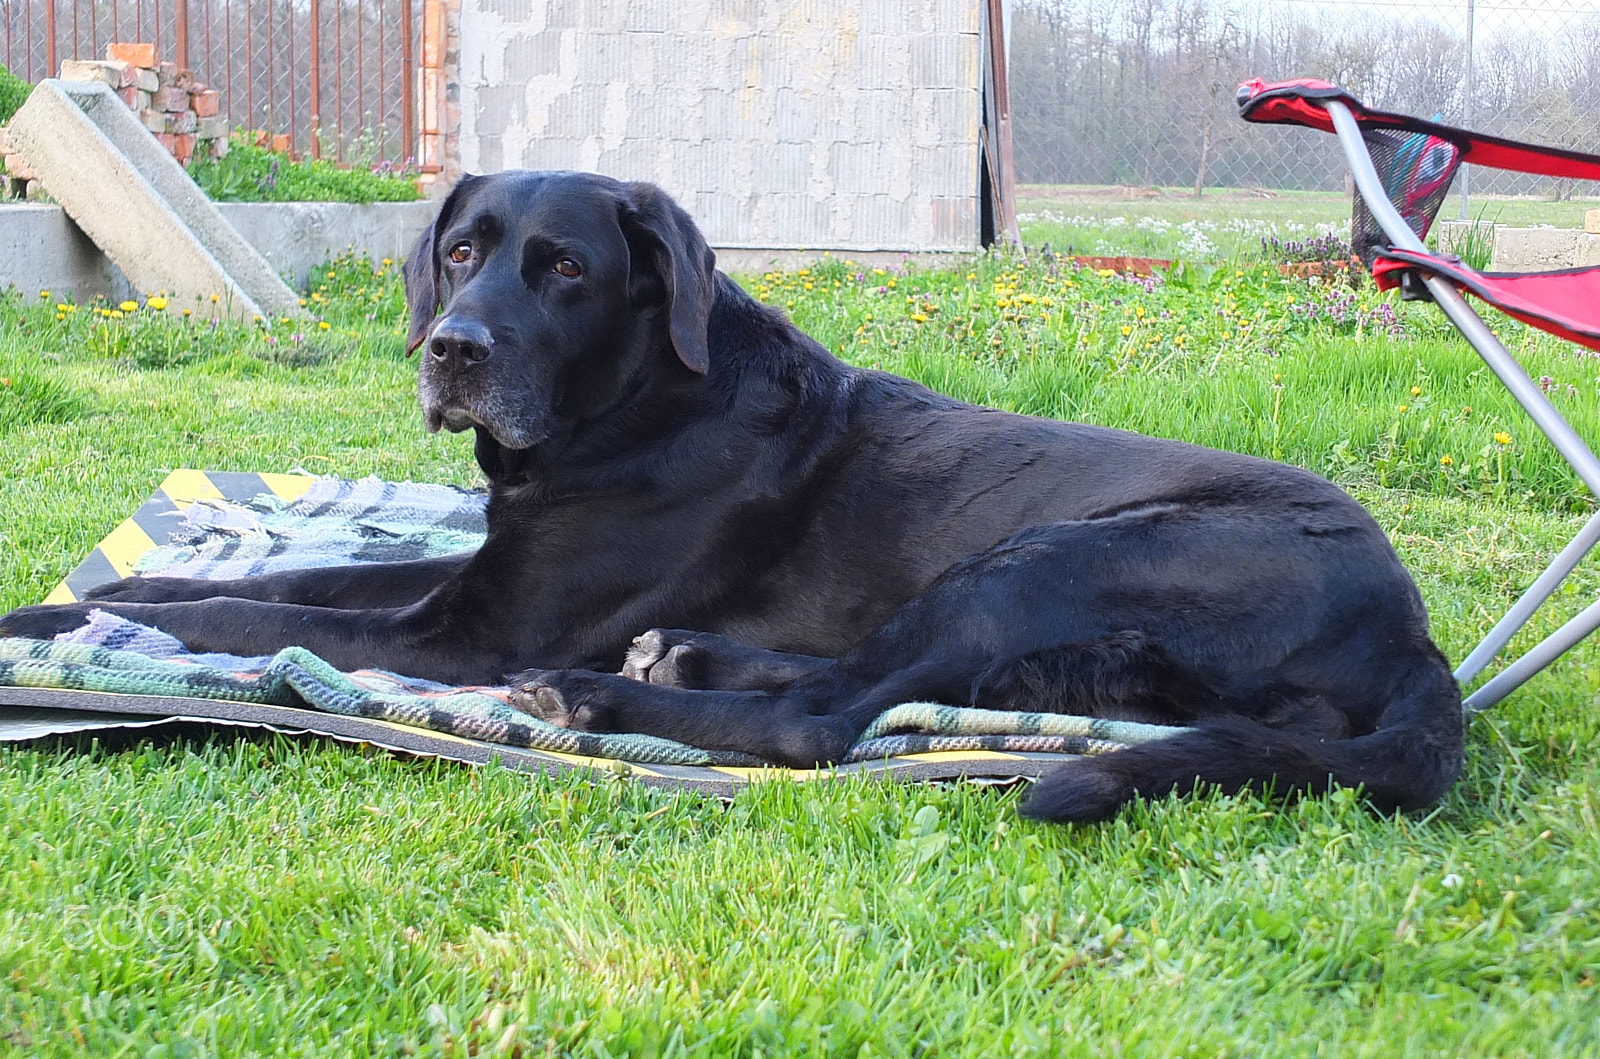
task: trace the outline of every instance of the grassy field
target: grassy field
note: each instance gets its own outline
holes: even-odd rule
[[[1026,185],[1018,187],[1019,223],[1027,245],[1049,244],[1060,252],[1086,255],[1127,254],[1168,259],[1263,259],[1261,240],[1302,241],[1332,232],[1348,240],[1351,215],[1351,200],[1343,193],[1210,189],[1198,200],[1189,189]],[[1559,228],[1583,228],[1585,211],[1600,207],[1600,199],[1580,198],[1558,202],[1532,198],[1473,196],[1467,214],[1474,221],[1521,227],[1548,225]],[[1440,210],[1440,222],[1459,218],[1459,198],[1451,197]]]
[[[1014,791],[974,787],[771,783],[724,802],[607,780],[539,779],[275,737],[79,740],[0,750],[0,1053],[36,1055],[939,1055],[1600,1055],[1600,714],[1600,653],[1586,644],[1471,728],[1467,776],[1433,812],[1378,818],[1351,791],[1289,803],[1254,796],[1167,798],[1094,828],[1035,827],[1016,818]],[[997,256],[946,272],[878,271],[835,261],[798,273],[750,277],[750,286],[850,360],[907,374],[963,399],[1098,422],[1284,459],[1333,476],[1372,508],[1422,585],[1441,645],[1459,658],[1592,507],[1579,485],[1433,309],[1293,279],[1252,261],[1182,269],[1160,283],[1065,269],[1035,253],[1026,266]],[[317,472],[473,483],[469,440],[420,431],[393,268],[341,261],[307,299],[325,323],[207,328],[166,307],[79,306],[33,291],[0,302],[0,608],[37,600],[173,467]],[[1600,363],[1508,324],[1502,334],[1585,434],[1600,429]],[[1600,575],[1584,569],[1518,643],[1542,635],[1600,591]]]

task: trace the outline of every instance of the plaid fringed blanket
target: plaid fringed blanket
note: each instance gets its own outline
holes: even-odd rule
[[[764,763],[743,754],[704,751],[665,739],[638,735],[590,735],[553,727],[510,706],[508,687],[451,687],[404,675],[371,670],[343,674],[307,650],[292,647],[261,658],[192,654],[166,634],[97,610],[87,625],[52,641],[0,640],[0,687],[39,688],[291,707],[420,728],[450,737],[538,751],[661,766],[759,767]],[[474,548],[484,539],[484,498],[478,494],[434,485],[319,479],[278,484],[253,495],[195,497],[184,503],[164,492],[115,532],[53,598],[74,598],[87,590],[96,570],[222,579],[287,569],[428,557]],[[848,762],[869,762],[915,755],[1090,755],[1170,736],[1176,729],[1057,715],[1021,714],[912,703],[893,708],[876,721],[849,755]],[[102,554],[118,537],[133,534],[130,525],[140,526],[147,546],[136,560]],[[165,529],[167,544],[155,544],[155,534]]]

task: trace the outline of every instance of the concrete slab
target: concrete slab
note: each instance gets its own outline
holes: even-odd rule
[[[1546,271],[1600,265],[1600,236],[1573,229],[1496,227],[1490,271],[1519,272]]]
[[[404,260],[438,208],[436,203],[422,201],[405,203],[215,203],[219,212],[295,290],[304,290],[311,271],[346,249],[364,252],[373,260]],[[118,302],[147,288],[136,288],[58,205],[31,203],[0,203],[0,290],[12,286],[25,293],[43,290],[72,294],[80,302],[99,296]]]
[[[197,302],[204,311],[210,311],[210,295],[221,294],[217,307],[235,317],[299,315],[298,298],[265,260],[229,223],[106,84],[41,81],[9,125],[9,139],[60,205],[140,292],[164,291],[177,303]]]

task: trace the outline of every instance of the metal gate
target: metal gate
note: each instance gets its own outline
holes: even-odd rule
[[[56,73],[62,60],[103,58],[107,41],[154,42],[159,58],[193,70],[196,80],[221,91],[223,109],[233,127],[287,135],[296,152],[355,165],[418,164],[419,133],[417,117],[418,50],[440,53],[442,48],[420,39],[416,7],[434,7],[440,0],[2,0],[4,63],[15,75],[34,82]],[[431,148],[437,129],[420,130]]]

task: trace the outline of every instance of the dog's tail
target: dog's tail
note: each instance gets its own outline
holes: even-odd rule
[[[1464,756],[1464,722],[1459,689],[1443,656],[1429,644],[1429,656],[1407,676],[1371,733],[1348,739],[1326,739],[1264,726],[1238,716],[1206,721],[1191,730],[1157,742],[1076,761],[1042,778],[1021,808],[1023,815],[1042,820],[1079,823],[1106,819],[1136,796],[1160,797],[1176,789],[1185,793],[1199,784],[1217,786],[1227,793],[1270,786],[1277,791],[1323,791],[1333,784],[1362,787],[1368,799],[1381,811],[1422,808],[1438,799],[1459,776]]]

